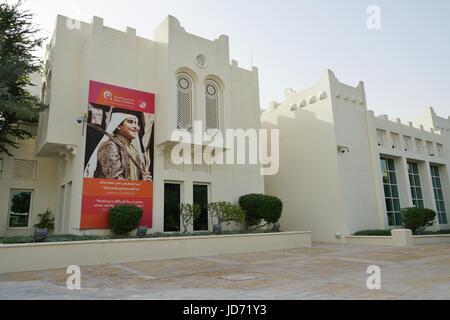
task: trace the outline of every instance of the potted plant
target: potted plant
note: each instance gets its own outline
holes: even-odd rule
[[[228,202],[218,202],[214,203],[210,203],[208,206],[208,212],[211,218],[212,223],[214,218],[216,218],[218,224],[213,224],[213,232],[217,234],[222,233],[222,224],[225,223],[228,225],[233,221],[237,223],[243,222],[245,219],[245,214],[239,207],[232,204]]]
[[[182,224],[184,229],[184,233],[188,233],[188,227],[193,224],[193,221],[199,217],[201,213],[201,209],[199,205],[197,204],[192,205],[190,204],[182,203],[180,206],[180,215],[182,222]]]
[[[34,225],[35,228],[34,239],[35,242],[44,242],[47,238],[49,233],[53,231],[54,229],[54,222],[55,220],[52,214],[52,211],[48,209],[47,211],[43,213],[38,215],[40,222]]]

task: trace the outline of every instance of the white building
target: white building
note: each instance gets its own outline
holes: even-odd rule
[[[230,63],[228,37],[223,35],[212,41],[187,33],[175,17],[169,17],[155,30],[153,40],[136,36],[136,31],[129,27],[124,32],[105,27],[101,18],[94,17],[91,24],[58,16],[54,34],[47,48],[45,74],[42,89],[42,97],[50,107],[41,117],[36,140],[24,141],[18,150],[14,150],[14,158],[0,153],[1,176],[0,181],[0,236],[28,235],[32,233],[39,214],[51,208],[56,218],[56,234],[81,234],[86,231],[80,229],[83,177],[85,161],[85,124],[77,122],[87,111],[89,84],[91,80],[155,94],[156,115],[154,137],[154,154],[153,225],[150,232],[175,231],[165,225],[168,216],[177,216],[169,204],[176,202],[202,202],[227,201],[236,203],[240,196],[250,193],[264,193],[264,182],[259,165],[212,166],[202,165],[188,165],[176,166],[171,162],[170,151],[174,144],[170,136],[175,129],[190,127],[194,121],[201,121],[211,127],[223,130],[229,128],[260,128],[258,69],[246,70],[238,67],[236,60]],[[28,211],[17,214],[11,210],[11,199],[15,196],[21,196]],[[212,228],[203,215],[196,230]],[[213,96],[207,94],[205,87],[209,84],[216,89]],[[179,89],[181,79],[186,86]]]
[[[262,126],[266,128],[280,128],[280,172],[276,175],[265,178],[266,193],[282,198],[284,205],[281,227],[285,230],[311,230],[314,241],[336,242],[340,235],[351,234],[360,230],[394,228],[401,225],[400,209],[414,205],[435,210],[438,214],[434,229],[448,229],[450,205],[450,119],[438,117],[431,107],[427,109],[421,118],[414,122],[402,123],[400,119],[390,120],[386,115],[378,116],[368,110],[363,82],[354,87],[339,82],[331,70],[327,70],[315,86],[300,92],[287,88],[284,103],[274,103],[262,113]]]

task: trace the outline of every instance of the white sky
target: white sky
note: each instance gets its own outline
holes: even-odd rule
[[[57,13],[87,21],[94,15],[104,18],[105,25],[123,30],[128,26],[136,28],[139,35],[151,39],[155,28],[168,14],[176,16],[188,32],[210,39],[215,39],[221,34],[230,35],[230,54],[243,68],[250,68],[251,62],[259,68],[261,107],[266,108],[270,101],[282,101],[285,87],[300,91],[315,84],[323,70],[329,68],[333,70],[340,81],[353,86],[361,80],[365,82],[369,108],[380,114],[385,113],[408,122],[420,115],[426,106],[433,106],[438,114],[450,117],[450,0],[413,1],[401,0],[340,0],[228,0],[224,1],[210,0],[149,0],[25,0],[25,7],[36,13],[36,21],[49,37],[52,32]],[[365,26],[369,16],[366,11],[370,5],[377,5],[381,10],[381,30],[370,30]]]

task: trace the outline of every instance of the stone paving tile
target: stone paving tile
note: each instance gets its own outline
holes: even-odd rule
[[[329,244],[316,244],[311,248],[307,248],[244,254],[116,264],[88,267],[82,267],[82,290],[71,291],[65,288],[68,274],[62,269],[5,274],[0,274],[0,299],[200,299],[204,300],[225,299],[254,299],[287,300],[316,299],[320,300],[335,299],[450,299],[450,245],[423,246],[403,248],[356,246]],[[366,270],[369,265],[379,265],[382,273],[382,290],[368,290],[366,286],[367,275]]]

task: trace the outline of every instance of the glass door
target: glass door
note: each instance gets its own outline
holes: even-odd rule
[[[194,220],[194,231],[208,231],[208,185],[201,185],[197,184],[199,185],[194,185],[193,192],[193,200],[194,204],[199,204],[201,212],[199,218]]]
[[[180,216],[179,212],[181,199],[180,194],[181,196],[181,185],[172,183],[165,183],[164,190],[164,232],[180,232]]]

